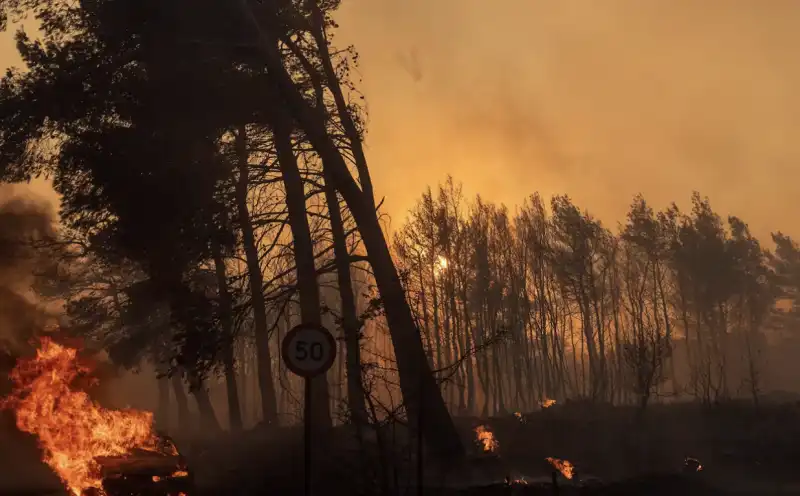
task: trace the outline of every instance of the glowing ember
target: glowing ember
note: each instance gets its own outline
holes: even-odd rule
[[[552,399],[545,399],[539,402],[539,403],[542,409],[545,409],[550,407],[556,404],[556,400]]]
[[[519,477],[506,476],[505,480],[505,484],[510,486],[517,485],[528,485],[528,481],[523,477],[525,476]]]
[[[482,447],[484,452],[489,453],[493,453],[498,449],[499,445],[498,441],[494,437],[492,432],[487,426],[481,425],[476,427],[474,431],[476,435],[476,440]]]
[[[696,458],[687,457],[684,462],[684,470],[691,472],[699,472],[703,470],[703,466]]]
[[[178,470],[170,474],[169,478],[177,478],[188,477],[189,475],[190,474],[186,471],[182,470]],[[152,481],[155,482],[159,482],[165,479],[166,478],[162,477],[154,475],[153,477],[152,475]]]
[[[81,374],[90,371],[77,362],[77,350],[62,346],[47,338],[42,338],[40,348],[34,358],[19,360],[10,377],[14,384],[14,391],[0,403],[0,407],[13,409],[16,414],[16,424],[20,430],[37,436],[44,460],[58,475],[73,495],[77,496],[93,487],[99,494],[103,494],[97,457],[126,455],[133,448],[158,450],[158,439],[153,429],[152,413],[130,410],[122,411],[108,410],[93,402],[85,392],[71,389],[70,385]]]
[[[575,469],[572,463],[567,460],[563,460],[551,457],[545,459],[566,478],[571,480],[574,476]]]

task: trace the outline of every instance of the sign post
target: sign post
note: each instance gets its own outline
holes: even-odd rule
[[[321,325],[313,324],[299,324],[289,331],[282,341],[282,357],[286,366],[290,371],[304,379],[305,400],[304,411],[304,492],[305,496],[311,496],[311,457],[312,419],[311,415],[312,401],[312,378],[325,373],[332,366],[336,356],[336,343],[334,338],[328,330]]]

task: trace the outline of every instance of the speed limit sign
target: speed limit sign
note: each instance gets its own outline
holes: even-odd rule
[[[320,325],[310,324],[300,324],[289,331],[282,341],[282,357],[288,369],[298,376],[310,378],[324,373],[332,366],[336,356],[336,341],[329,331]]]

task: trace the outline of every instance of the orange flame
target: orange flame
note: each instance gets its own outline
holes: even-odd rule
[[[575,470],[573,464],[567,460],[563,460],[551,457],[548,457],[545,459],[567,479],[572,479],[574,476],[574,472]]]
[[[556,400],[547,398],[539,402],[542,409],[545,409],[550,407],[556,404]]]
[[[476,427],[474,431],[476,435],[476,441],[482,445],[484,452],[489,453],[495,452],[498,449],[499,445],[498,441],[494,437],[492,432],[487,426],[481,425]]]
[[[177,478],[188,477],[189,475],[188,471],[182,470],[177,470],[175,471],[169,475],[169,478]],[[155,482],[159,482],[165,479],[166,478],[159,476],[156,475],[152,476],[152,481]]]
[[[106,409],[93,402],[85,392],[72,390],[70,385],[80,374],[90,371],[77,363],[77,350],[59,345],[48,338],[42,338],[41,346],[34,358],[19,360],[10,377],[14,383],[14,391],[0,403],[1,408],[13,408],[16,414],[16,425],[22,431],[36,436],[43,451],[43,459],[56,473],[74,496],[78,496],[91,487],[103,494],[99,466],[95,458],[101,456],[118,456],[126,454],[134,447],[157,449],[157,438],[153,429],[152,413],[132,410],[120,411]]]

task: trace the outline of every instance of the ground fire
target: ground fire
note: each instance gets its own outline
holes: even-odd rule
[[[573,479],[575,471],[572,463],[567,460],[562,460],[557,458],[549,457],[545,459],[567,479]]]
[[[492,431],[487,426],[479,425],[474,430],[477,442],[482,448],[485,453],[495,453],[499,446],[498,440],[497,442]]]
[[[547,398],[539,402],[542,409],[545,409],[550,407],[556,404],[556,400]]]
[[[109,488],[126,486],[146,476],[151,484],[164,480],[190,479],[174,443],[154,430],[152,413],[130,410],[113,410],[102,407],[90,398],[86,392],[74,389],[72,385],[77,378],[91,371],[79,363],[77,350],[63,346],[48,338],[43,338],[35,357],[19,359],[10,376],[14,386],[11,394],[0,402],[0,406],[15,412],[17,428],[36,437],[43,453],[43,460],[60,478],[73,496],[88,495],[114,495],[117,491]],[[186,494],[181,486],[172,491],[171,487],[160,494]],[[147,494],[159,494],[148,490]]]

